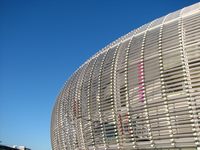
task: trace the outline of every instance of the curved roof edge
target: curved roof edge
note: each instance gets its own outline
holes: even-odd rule
[[[148,30],[151,30],[158,27],[164,23],[165,24],[169,23],[170,22],[174,21],[180,18],[181,17],[185,17],[191,15],[200,11],[200,2],[194,4],[183,8],[174,12],[168,14],[152,21],[143,25],[140,27],[136,29],[134,29],[126,34],[117,39],[109,44],[103,48],[101,49],[93,55],[87,60],[77,69],[75,71],[68,79],[69,79],[81,68],[86,64],[92,60],[93,59],[97,57],[101,54],[118,45],[132,38],[133,37],[143,33]],[[68,80],[64,83],[66,84],[68,81]]]

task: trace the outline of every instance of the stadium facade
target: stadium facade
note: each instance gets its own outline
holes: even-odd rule
[[[111,150],[122,149],[126,150],[135,149],[163,149],[182,150],[199,149],[200,145],[200,2],[189,6],[148,23],[113,42],[98,52],[81,66],[71,77],[64,86],[58,97],[52,112],[51,129],[51,140],[53,150],[69,150],[80,149],[78,150],[107,149]]]

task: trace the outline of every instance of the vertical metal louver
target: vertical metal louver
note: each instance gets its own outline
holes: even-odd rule
[[[111,150],[122,149],[126,150],[139,149],[191,150],[200,149],[200,3],[198,3],[169,14],[144,25],[137,29],[118,39],[101,50],[83,64],[72,76],[66,83],[58,97],[52,112],[51,129],[51,141],[53,150],[99,150],[104,149]]]

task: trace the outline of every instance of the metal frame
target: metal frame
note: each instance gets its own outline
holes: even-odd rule
[[[111,150],[122,149],[126,150],[137,149],[196,149],[200,147],[200,2],[189,6],[148,23],[118,39],[101,50],[85,62],[71,77],[65,84],[58,97],[52,112],[51,129],[51,140],[53,150],[72,150],[77,149],[86,150],[107,149]]]

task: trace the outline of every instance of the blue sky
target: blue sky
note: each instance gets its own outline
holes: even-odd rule
[[[196,0],[81,0],[53,0],[1,0],[0,3],[0,140],[2,144],[13,145],[25,145],[35,150],[51,150],[50,139],[50,124],[52,107],[59,92],[64,83],[75,70],[86,60],[106,45],[135,28],[136,28],[157,18],[184,7],[199,2]]]

